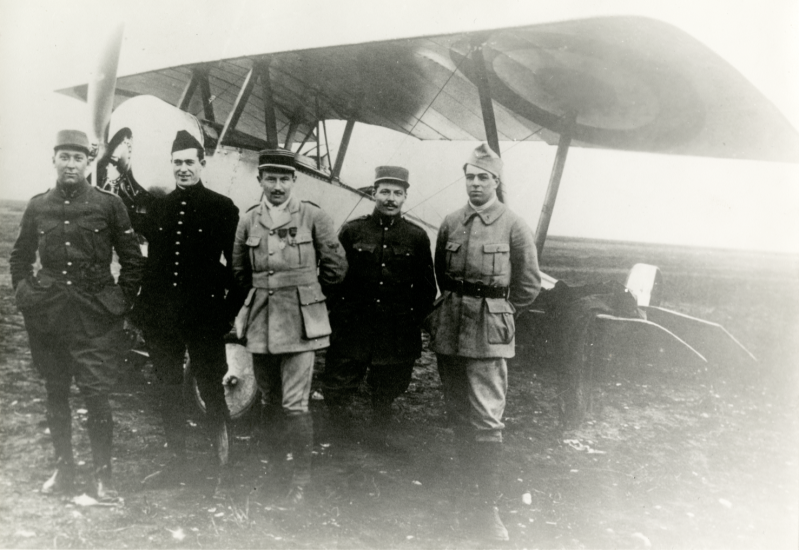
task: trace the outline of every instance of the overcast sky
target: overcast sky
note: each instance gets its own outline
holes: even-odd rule
[[[256,43],[279,49],[364,41],[559,20],[575,16],[641,14],[674,24],[707,45],[749,79],[799,129],[799,0],[553,2],[498,0],[456,0],[386,2],[312,1],[280,3],[250,1],[151,1],[127,2],[95,1],[45,2],[0,0],[0,197],[25,200],[52,185],[51,147],[56,130],[66,127],[88,128],[85,105],[54,93],[54,89],[87,81],[102,33],[115,19],[127,22],[119,70],[131,71],[239,55]],[[795,165],[689,158],[580,149],[570,152],[549,234],[781,251],[799,253],[799,168]],[[407,165],[411,171],[410,207],[441,186],[457,180],[462,161],[474,144],[462,143],[429,143],[358,125],[345,165],[343,179],[356,185],[369,185],[374,166],[389,162]],[[503,147],[513,207],[535,225],[555,153],[554,147],[539,143]],[[438,197],[445,211],[466,198],[460,183]]]

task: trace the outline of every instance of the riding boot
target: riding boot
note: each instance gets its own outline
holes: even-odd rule
[[[474,442],[474,462],[478,487],[478,497],[474,512],[474,525],[478,535],[485,539],[497,542],[509,540],[508,532],[500,518],[497,503],[501,495],[499,488],[499,471],[502,448],[502,442]]]
[[[98,500],[109,500],[117,498],[117,492],[113,489],[112,472],[112,456],[113,422],[111,409],[107,396],[95,396],[86,399],[88,414],[87,428],[92,453],[94,473],[93,487],[95,495]]]
[[[331,395],[325,395],[325,401],[328,411],[328,420],[326,434],[330,439],[336,442],[344,442],[353,439],[353,431],[352,420],[349,408],[349,399]]]
[[[214,461],[215,465],[221,468],[225,468],[229,463],[229,439],[227,422],[224,416],[220,415],[215,415],[207,419],[207,431],[211,439],[214,452]]]
[[[313,443],[313,429],[312,416],[308,411],[303,413],[293,413],[286,416],[286,423],[293,460],[293,470],[290,488],[285,500],[286,505],[292,507],[301,506],[305,501],[305,490],[311,480],[311,463]]]
[[[41,492],[45,494],[60,493],[69,494],[74,491],[75,469],[71,437],[72,433],[71,426],[71,414],[67,394],[48,394],[46,418],[55,451],[56,469],[50,478],[43,484]]]
[[[380,452],[387,452],[393,454],[403,454],[405,450],[395,444],[392,437],[392,422],[393,418],[392,407],[392,402],[389,400],[372,397],[371,403],[372,415],[371,428],[372,426],[372,433],[369,441],[375,449]]]
[[[164,429],[164,433],[167,444],[167,448],[173,456],[170,463],[185,463],[186,453],[186,416],[183,397],[183,387],[179,385],[162,385],[159,391],[160,408]]]

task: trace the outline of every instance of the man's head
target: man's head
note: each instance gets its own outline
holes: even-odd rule
[[[502,178],[503,166],[502,160],[485,142],[474,150],[463,167],[466,183],[466,188],[469,199],[474,206],[482,206],[495,197]]]
[[[177,134],[172,146],[172,150],[171,161],[176,184],[183,187],[197,184],[201,178],[202,170],[206,163],[204,156],[204,150],[202,144],[193,136],[185,130],[181,130]]]
[[[77,130],[63,130],[57,133],[54,149],[53,164],[56,170],[58,184],[65,185],[73,185],[86,181],[86,170],[89,164],[89,155],[90,147],[88,139],[85,133]]]
[[[276,206],[281,205],[289,199],[296,179],[294,161],[295,155],[290,151],[279,149],[269,149],[259,152],[259,173],[258,180],[269,203]]]
[[[390,216],[399,215],[403,205],[407,197],[407,189],[409,186],[409,173],[407,169],[401,167],[391,166],[381,166],[376,168],[374,186],[375,188],[374,197],[376,204],[375,209],[382,214]]]

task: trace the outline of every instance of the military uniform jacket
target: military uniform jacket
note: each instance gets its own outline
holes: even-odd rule
[[[341,283],[347,269],[346,262],[329,216],[312,203],[290,197],[285,209],[271,211],[263,204],[253,207],[242,218],[237,228],[233,254],[233,268],[238,286],[247,292],[246,301],[237,321],[249,351],[264,354],[282,354],[316,350],[329,346],[330,327],[323,287],[327,290]]]
[[[200,182],[194,185],[176,189],[164,197],[153,199],[146,207],[146,213],[131,213],[135,230],[148,240],[148,259],[140,299],[136,307],[136,321],[154,328],[179,326],[223,332],[228,330],[240,303],[235,292],[226,297],[226,292],[235,287],[232,272],[232,249],[238,218],[238,209],[229,198],[208,189]]]
[[[421,323],[431,309],[436,291],[429,237],[422,228],[398,216],[392,217],[384,216],[376,211],[372,214],[347,222],[340,231],[339,239],[345,251],[349,268],[333,311],[333,345],[338,355],[376,364],[394,364],[418,358],[421,353]]]
[[[76,315],[83,328],[90,336],[101,334],[109,329],[109,316],[118,317],[127,312],[138,291],[144,262],[123,202],[115,195],[102,191],[84,182],[68,192],[60,185],[31,199],[23,215],[20,232],[12,251],[9,264],[18,307],[22,312],[29,328],[47,333],[66,331],[76,328],[65,324]],[[120,267],[117,284],[111,271],[112,251],[117,251]],[[32,272],[38,250],[42,267],[35,277]]]
[[[500,202],[496,202],[478,214],[469,204],[447,216],[439,229],[435,254],[435,270],[442,293],[426,323],[431,333],[431,349],[437,353],[477,358],[514,357],[515,337],[514,313],[531,305],[540,290],[540,275],[533,235],[527,224]],[[447,280],[457,280],[497,287],[509,287],[509,298],[489,298],[464,295],[445,289]]]

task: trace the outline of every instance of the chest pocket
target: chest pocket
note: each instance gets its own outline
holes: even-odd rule
[[[80,237],[82,242],[85,246],[85,250],[92,251],[96,260],[103,260],[111,255],[110,233],[108,224],[106,220],[102,218],[92,217],[77,220],[77,224],[80,229]]]
[[[462,272],[465,266],[462,251],[461,253],[462,244],[456,242],[448,241],[445,246],[446,262],[448,271]]]
[[[508,243],[498,243],[496,244],[485,244],[483,247],[483,272],[497,276],[504,275],[510,276],[510,258],[509,260],[510,247]]]
[[[371,266],[377,262],[375,255],[377,245],[373,243],[362,242],[353,243],[351,254],[347,258],[348,262],[354,265],[367,266]]]

